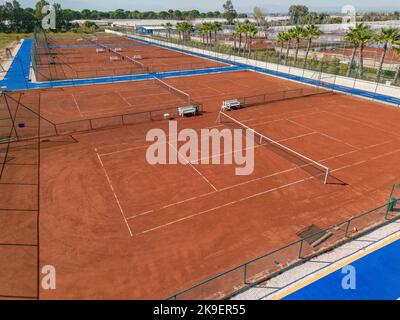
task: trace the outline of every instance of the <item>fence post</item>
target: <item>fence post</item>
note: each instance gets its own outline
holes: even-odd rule
[[[245,264],[244,267],[244,283],[246,286],[247,282],[247,264]]]
[[[303,242],[304,241],[303,238],[300,242],[299,253],[298,258],[301,259],[302,257],[301,256],[302,252]]]
[[[347,238],[348,236],[348,232],[350,225],[351,220],[348,220],[345,233],[345,237]]]

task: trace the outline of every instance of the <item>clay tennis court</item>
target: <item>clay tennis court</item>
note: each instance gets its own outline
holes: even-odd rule
[[[150,72],[160,72],[186,70],[213,68],[225,66],[225,64],[202,58],[162,48],[131,39],[120,37],[100,37],[90,40],[82,38],[55,39],[51,42],[52,52],[54,52],[56,64],[51,64],[51,56],[42,56],[40,64],[38,65],[37,80],[42,81],[50,79],[57,80],[91,78],[139,74]],[[42,48],[38,51],[43,53],[46,49]],[[112,52],[118,50],[118,53]],[[132,57],[135,61],[131,61]]]
[[[57,291],[40,291],[40,299],[98,298],[125,299],[162,299],[246,261],[298,239],[296,232],[312,224],[325,228],[385,203],[391,187],[400,177],[397,168],[400,157],[400,135],[395,129],[400,117],[396,108],[340,94],[329,93],[324,95],[281,101],[225,113],[230,117],[330,168],[331,173],[327,184],[286,157],[260,145],[254,147],[255,163],[254,172],[247,176],[235,176],[234,165],[193,164],[151,165],[146,161],[146,151],[149,144],[144,138],[151,128],[168,130],[169,121],[163,120],[49,138],[41,142],[40,188],[40,265],[53,264],[57,270]],[[303,85],[251,72],[232,72],[219,74],[165,79],[168,83],[186,92],[203,105],[204,115],[178,120],[179,129],[232,128],[228,122],[218,122],[222,100],[236,97],[296,88]],[[151,83],[133,83],[44,90],[40,94],[42,114],[56,121],[76,119],[81,116],[75,104],[56,104],[57,96],[69,102],[74,95],[85,116],[124,112],[126,108],[136,109],[135,102],[128,106],[120,100],[107,111],[108,102],[85,103],[85,96],[96,94],[134,93],[153,88]],[[1,290],[16,296],[34,296],[36,281],[34,266],[37,253],[9,247],[5,257],[15,254],[20,257],[8,269],[18,268],[21,281],[13,286],[10,278],[0,282]],[[24,220],[32,226],[18,235],[20,242],[28,242],[34,237],[35,221]],[[215,298],[221,295],[219,283],[215,283],[202,294]],[[21,99],[27,105],[34,106],[37,96],[26,92]],[[8,230],[15,230],[16,220],[9,222]],[[10,170],[7,179],[17,179]],[[140,110],[152,107],[138,104]]]

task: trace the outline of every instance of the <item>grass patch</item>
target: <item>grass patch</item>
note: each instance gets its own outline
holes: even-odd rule
[[[16,34],[14,33],[10,34],[0,33],[0,51],[4,50],[5,48],[18,39],[28,38],[32,37],[32,34]]]

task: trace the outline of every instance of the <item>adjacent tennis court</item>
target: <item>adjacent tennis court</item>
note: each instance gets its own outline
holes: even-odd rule
[[[83,38],[53,39],[43,39],[34,44],[34,53],[32,57],[35,66],[35,80],[40,81],[92,78],[141,74],[152,72],[159,72],[214,68],[226,65],[210,60],[157,47],[136,40],[120,37],[81,37]]]
[[[33,205],[40,205],[40,234],[33,235],[36,220],[29,215],[29,232],[20,234],[20,241],[29,245],[40,237],[40,258],[35,248],[19,251],[18,260],[10,269],[18,269],[19,278],[31,282],[10,286],[8,277],[0,280],[0,293],[7,291],[14,296],[31,297],[37,294],[43,299],[90,298],[166,298],[247,261],[299,239],[299,232],[312,226],[322,229],[339,224],[343,221],[387,202],[388,191],[400,178],[397,168],[400,158],[400,135],[396,130],[400,117],[397,109],[377,103],[324,90],[316,93],[315,88],[249,71],[242,71],[162,79],[150,75],[149,80],[9,93],[1,106],[2,125],[7,126],[7,117],[23,114],[16,120],[15,134],[35,138],[36,146],[24,145],[25,149],[1,148],[2,162],[1,189],[8,191],[0,207],[8,214],[21,204],[12,197],[16,182],[22,185],[20,190],[33,189],[40,192]],[[150,129],[164,130],[168,139],[162,144],[181,159],[180,149],[185,141],[177,141],[168,129],[173,117],[180,129],[191,129],[199,133],[202,129],[219,130],[247,129],[254,133],[256,143],[250,150],[243,146],[239,152],[254,152],[254,169],[250,175],[235,175],[236,164],[211,164],[216,157],[223,160],[227,153],[222,143],[216,153],[204,157],[198,148],[195,160],[170,164],[151,165],[146,157],[150,142],[145,139]],[[143,64],[147,69],[147,61],[184,61],[178,52],[176,57],[137,42],[118,43],[112,38],[101,39],[101,46],[90,47],[98,40],[81,38],[83,48],[55,49],[64,52],[71,50],[71,58],[81,50],[92,50],[94,55],[109,55],[110,43],[113,56],[130,57],[136,61],[119,60],[137,69]],[[227,276],[182,294],[183,298],[220,298],[240,287],[243,277],[242,273],[234,271]],[[57,291],[35,290],[36,276],[32,257],[37,263],[57,266]],[[181,117],[172,111],[195,102],[202,105],[202,114],[194,117]],[[244,104],[242,109],[220,112],[223,101],[235,98]],[[38,130],[43,134],[46,123],[53,124],[55,131],[42,139],[36,139]],[[254,276],[270,271],[261,264],[248,271]],[[287,255],[270,261],[277,270],[286,263]],[[20,221],[15,219],[6,227],[14,231]],[[66,39],[56,44],[72,46],[75,40]],[[4,249],[2,265],[10,255],[10,249]],[[37,177],[40,168],[40,188],[31,181]],[[4,233],[5,241],[13,240],[11,233]],[[21,164],[25,166],[23,171],[14,169]],[[36,175],[28,170],[34,164]],[[105,50],[96,54],[96,47]],[[129,121],[127,117],[134,117],[137,121]],[[65,131],[57,131],[63,125]]]

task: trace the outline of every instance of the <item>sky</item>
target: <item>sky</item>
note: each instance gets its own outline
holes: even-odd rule
[[[78,10],[86,8],[107,11],[114,10],[120,8],[127,10],[152,11],[157,11],[171,9],[176,9],[185,10],[196,9],[200,11],[213,11],[217,10],[222,11],[222,5],[226,0],[200,0],[196,1],[180,0],[84,0],[48,0],[49,3],[57,2],[61,4],[63,8],[68,8]],[[271,13],[280,12],[287,12],[288,7],[293,4],[300,4],[307,5],[311,11],[332,11],[339,12],[342,6],[350,4],[356,7],[356,9],[361,11],[368,10],[375,10],[379,11],[386,10],[400,10],[400,5],[398,0],[380,0],[379,2],[375,0],[330,0],[326,1],[320,0],[299,0],[295,1],[279,0],[233,0],[233,4],[238,12],[252,12],[253,7],[258,6]],[[23,7],[33,7],[38,0],[18,0]],[[5,0],[0,0],[0,2],[5,2]]]

